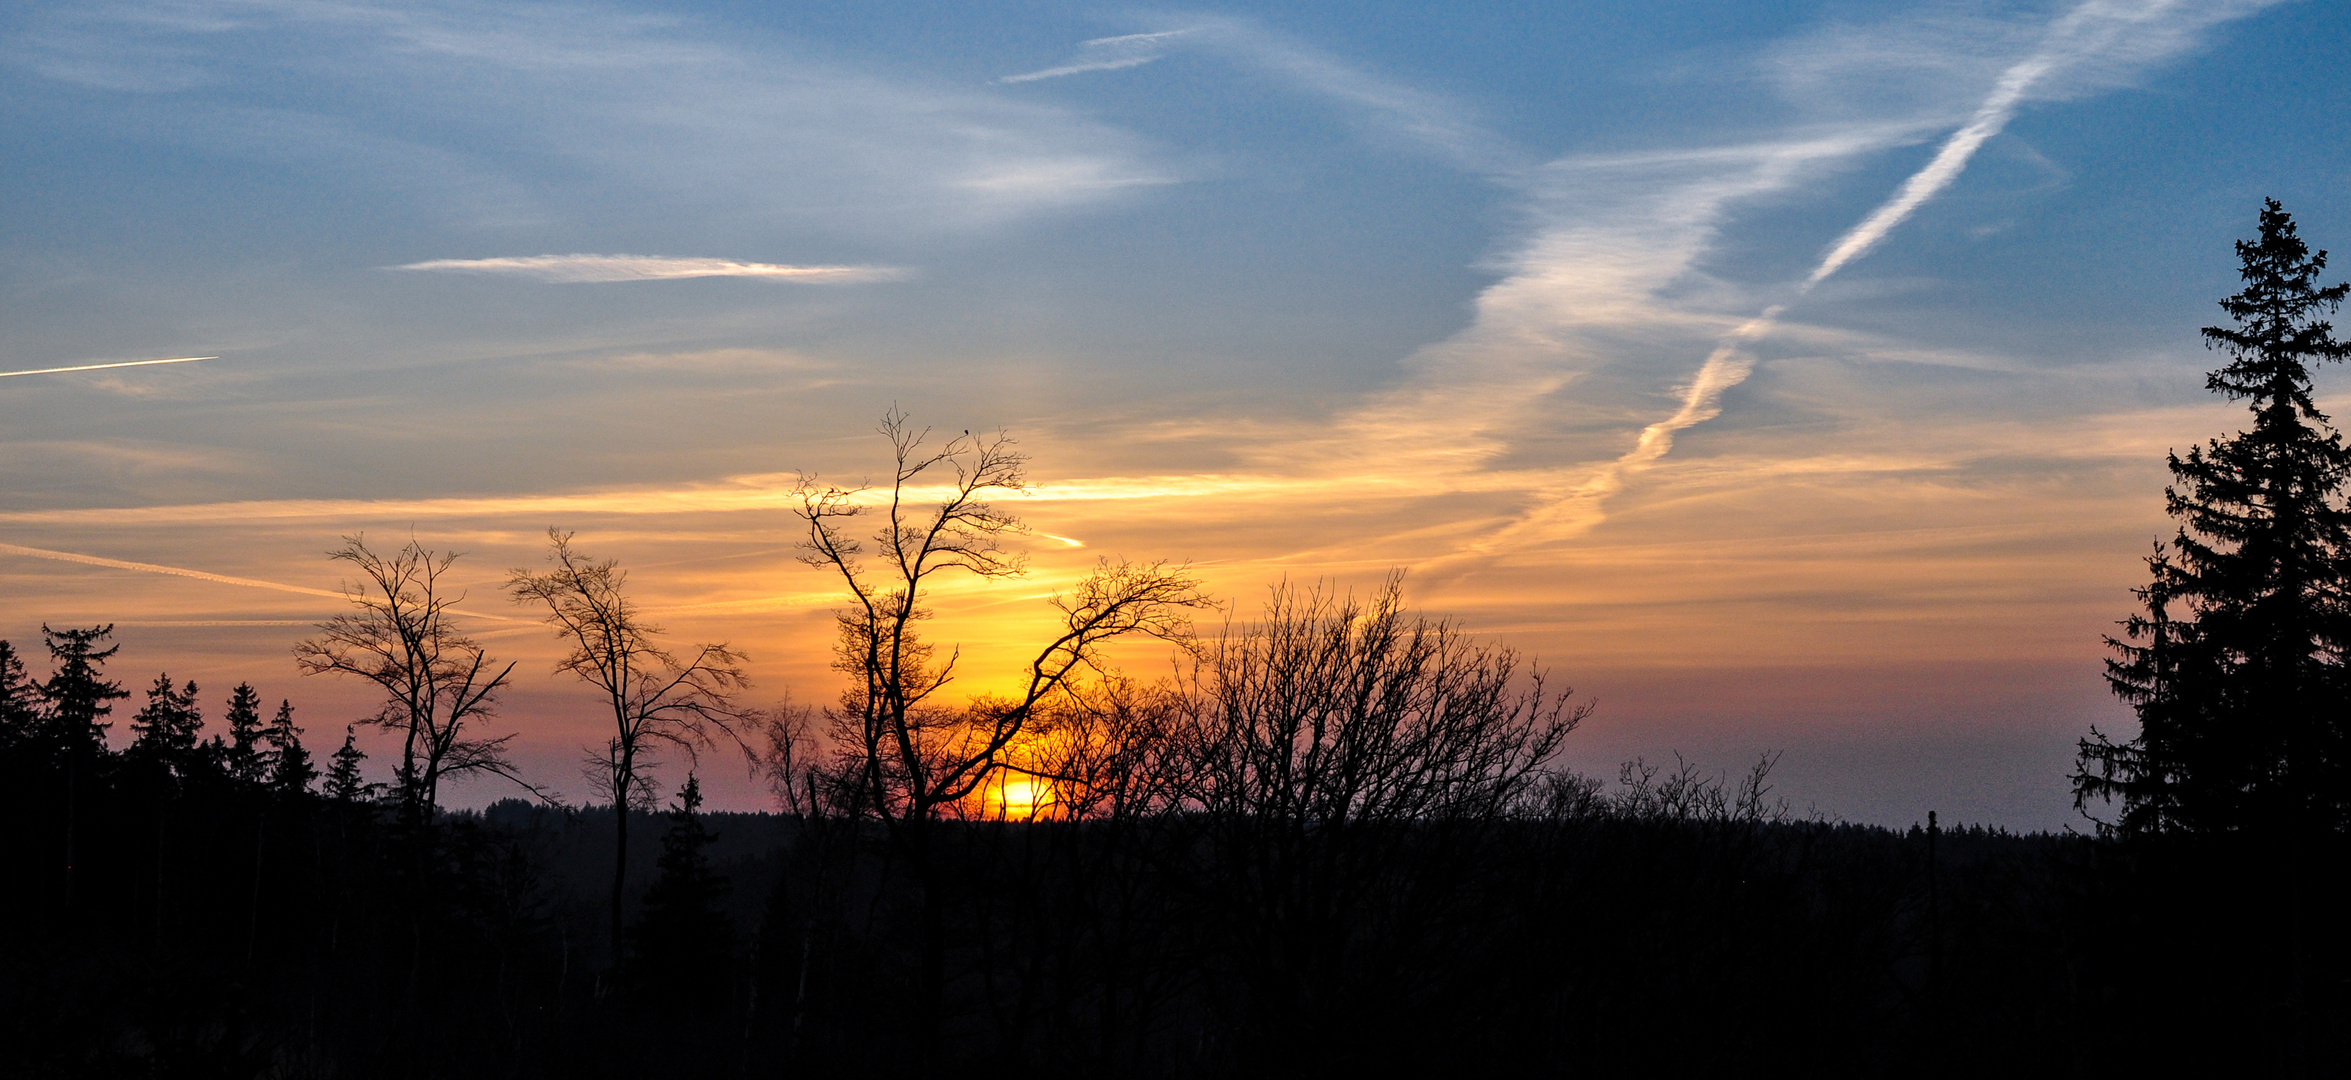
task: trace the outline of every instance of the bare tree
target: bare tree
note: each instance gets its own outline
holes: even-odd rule
[[[1124,1074],[1152,1072],[1149,1043],[1165,1009],[1195,978],[1190,925],[1165,872],[1185,862],[1189,824],[1181,813],[1187,746],[1173,735],[1189,713],[1176,687],[1113,675],[1074,688],[1027,724],[981,801],[961,807],[968,821],[965,844],[985,879],[980,888],[981,982],[997,1026],[997,1052],[1017,1061],[1039,1052],[1048,1070]]]
[[[989,579],[1019,576],[1026,560],[1003,544],[1026,530],[1017,517],[990,506],[990,496],[1025,491],[1024,459],[1007,436],[958,436],[933,449],[925,446],[928,434],[893,408],[878,428],[894,448],[894,468],[887,496],[870,500],[864,490],[821,485],[805,476],[797,490],[808,531],[803,562],[839,574],[851,600],[838,614],[837,668],[853,679],[835,713],[836,741],[852,759],[868,811],[877,816],[914,870],[922,890],[921,1052],[927,1068],[935,1054],[944,975],[943,872],[931,835],[942,814],[981,789],[1003,764],[1005,751],[1035,715],[1099,662],[1101,648],[1112,639],[1138,634],[1188,640],[1186,610],[1207,604],[1196,580],[1180,566],[1105,561],[1070,593],[1053,599],[1064,627],[1031,661],[1019,696],[952,707],[933,700],[954,678],[957,653],[942,658],[915,633],[915,624],[929,616],[923,591],[939,576],[958,571]],[[882,520],[867,542],[847,533],[850,523],[873,509]],[[946,491],[936,504],[917,503],[926,482]]]
[[[623,909],[631,804],[648,791],[654,755],[663,748],[681,750],[691,759],[723,737],[749,752],[736,728],[747,717],[736,705],[735,694],[748,685],[743,655],[724,644],[701,644],[686,661],[660,646],[661,628],[644,621],[625,594],[627,574],[612,560],[595,560],[571,548],[571,533],[550,527],[547,570],[512,569],[506,587],[516,604],[545,604],[547,622],[572,650],[555,665],[593,686],[604,699],[614,724],[611,737],[589,759],[590,778],[612,799],[616,820],[616,847],[609,908],[613,963],[620,962],[624,941]]]
[[[827,757],[814,730],[815,708],[787,700],[757,713],[754,722],[761,742],[755,759],[758,773],[766,779],[781,811],[803,825],[816,820],[843,814],[854,815],[854,791],[842,791],[844,780],[836,766],[840,763]]]
[[[425,550],[414,539],[389,556],[376,553],[355,534],[327,556],[355,567],[360,577],[343,588],[357,612],[339,615],[319,626],[319,633],[293,647],[298,667],[305,676],[331,673],[357,676],[377,684],[387,694],[385,704],[371,722],[404,737],[396,790],[407,824],[429,831],[442,779],[477,771],[502,776],[534,791],[513,772],[503,752],[512,735],[485,738],[476,732],[494,713],[496,695],[504,686],[514,664],[497,665],[480,645],[456,630],[453,609],[464,597],[448,595],[443,577],[458,555]]]
[[[1462,906],[1485,840],[1540,781],[1563,739],[1590,713],[1505,648],[1477,645],[1448,624],[1405,615],[1398,576],[1368,601],[1278,587],[1260,624],[1232,629],[1207,647],[1183,690],[1190,709],[1186,801],[1205,833],[1205,862],[1192,881],[1253,998],[1242,1003],[1244,1024],[1265,1038],[1267,1053],[1307,1053],[1356,1045],[1366,1028],[1397,1019],[1428,989],[1414,978],[1442,968],[1448,936],[1474,925]]]

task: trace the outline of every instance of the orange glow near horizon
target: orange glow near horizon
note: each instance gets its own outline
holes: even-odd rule
[[[1401,568],[1411,606],[1522,652],[1602,704],[1603,723],[1684,722],[1695,699],[1671,686],[1704,681],[1703,714],[1740,745],[1789,745],[1784,735],[1739,734],[1742,716],[1777,716],[1795,707],[1759,687],[1810,686],[1806,715],[1902,715],[1852,676],[1857,671],[2084,671],[2084,707],[2105,707],[2094,683],[2103,635],[2127,607],[2144,543],[2163,529],[2161,455],[2170,431],[2215,430],[2229,421],[2225,406],[2083,420],[2067,433],[1882,425],[1846,432],[1836,450],[1793,458],[1766,433],[1701,428],[1609,502],[1604,519],[1564,521],[1528,512],[1542,499],[1473,470],[1425,485],[1349,482],[1360,462],[1302,461],[1282,485],[1136,483],[1119,498],[1085,497],[1119,486],[1084,467],[1117,467],[1128,450],[1048,430],[1031,438],[1040,496],[997,500],[1031,524],[1028,574],[994,581],[947,574],[934,581],[921,636],[957,662],[941,703],[1021,692],[1028,664],[1060,628],[1049,597],[1068,590],[1103,558],[1185,561],[1226,609],[1194,614],[1202,636],[1253,618],[1275,583],[1364,591]],[[338,568],[322,556],[337,534],[361,531],[466,553],[454,571],[469,594],[467,631],[519,666],[503,712],[532,777],[571,796],[577,749],[604,736],[581,718],[576,682],[553,671],[560,643],[500,592],[507,568],[538,563],[550,513],[591,553],[631,570],[630,592],[676,645],[726,641],[751,656],[754,704],[831,702],[841,683],[832,665],[839,580],[794,560],[805,527],[786,508],[567,496],[378,506],[288,502],[276,513],[246,502],[187,508],[1,512],[0,582],[9,597],[0,636],[37,649],[40,627],[117,623],[126,685],[165,670],[215,691],[248,680],[269,697],[292,697],[322,738],[373,709],[362,686],[295,678],[287,651],[309,624],[339,613]],[[1162,640],[1114,642],[1112,665],[1145,682],[1170,674],[1175,654]],[[1069,796],[1047,787],[997,793],[974,813],[1046,814]],[[1965,461],[2011,454],[2030,441],[2052,465],[1968,475]],[[760,788],[747,784],[719,805],[765,805]],[[1633,752],[1661,753],[1629,731],[1617,738]],[[855,440],[844,461],[862,461],[879,447]],[[1958,692],[1935,685],[1904,701]]]

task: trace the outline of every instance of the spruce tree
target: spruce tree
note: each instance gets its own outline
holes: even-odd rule
[[[728,881],[712,870],[705,850],[717,838],[706,829],[697,812],[702,801],[697,778],[690,774],[668,814],[670,825],[662,839],[658,875],[646,893],[643,914],[630,936],[634,954],[630,981],[664,1006],[705,1007],[726,999],[734,950],[734,927],[721,906],[729,891]]]
[[[168,673],[163,673],[147,692],[147,703],[133,718],[132,727],[136,735],[128,753],[136,760],[161,766],[175,776],[184,778],[199,768],[203,755],[199,752],[203,719],[197,702],[198,688],[194,682],[187,683],[184,690],[175,689]]]
[[[293,710],[289,700],[283,700],[271,723],[259,736],[267,744],[266,761],[268,768],[267,785],[275,792],[286,795],[298,795],[306,792],[310,783],[318,775],[311,756],[300,740],[300,729],[293,725]]]
[[[218,755],[225,771],[231,780],[241,785],[259,785],[268,777],[271,764],[261,746],[263,731],[257,692],[247,683],[240,683],[232,692],[223,718],[228,731],[227,742],[220,744]]]
[[[43,625],[44,641],[54,664],[50,678],[40,686],[45,707],[35,738],[43,752],[74,766],[83,766],[107,754],[105,734],[109,726],[104,719],[112,713],[112,702],[130,696],[118,684],[103,678],[103,664],[119,651],[120,645],[99,649],[97,643],[112,635],[112,624],[84,629],[53,630]]]
[[[76,874],[83,789],[110,770],[115,761],[107,746],[105,717],[111,714],[112,702],[129,696],[118,684],[103,678],[103,664],[119,650],[119,645],[102,649],[97,644],[112,634],[112,624],[82,629],[54,630],[43,624],[44,643],[53,660],[52,676],[39,687],[43,706],[31,739],[33,754],[53,768],[62,779],[61,800],[65,819],[61,837],[64,871],[62,901],[69,910],[76,902]]]
[[[2244,289],[2220,303],[2235,325],[2204,328],[2206,343],[2230,358],[2207,377],[2207,389],[2250,404],[2252,428],[2168,458],[2174,482],[2166,491],[2167,511],[2181,523],[2176,537],[2150,557],[2151,582],[2136,592],[2145,609],[2127,620],[2107,670],[2112,690],[2135,708],[2142,730],[2122,744],[2096,731],[2082,743],[2075,781],[2077,807],[2092,799],[2119,801],[2121,816],[2109,826],[2122,833],[2342,830],[2346,797],[2341,749],[2346,727],[2346,570],[2351,568],[2351,516],[2343,505],[2351,452],[2312,399],[2311,365],[2351,356],[2327,320],[2351,286],[2319,284],[2327,253],[2310,252],[2275,199],[2260,212],[2259,239],[2237,243]]]
[[[331,757],[330,767],[325,778],[323,794],[338,804],[349,805],[373,801],[374,785],[367,784],[362,778],[359,767],[366,755],[356,747],[355,726],[347,726],[345,741]]]
[[[0,754],[14,754],[33,740],[40,717],[39,687],[29,680],[24,665],[10,642],[0,639]]]

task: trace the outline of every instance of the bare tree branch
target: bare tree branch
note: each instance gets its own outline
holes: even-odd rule
[[[496,699],[514,665],[498,666],[477,643],[456,631],[451,615],[464,596],[447,596],[441,580],[458,555],[425,550],[413,539],[389,556],[376,553],[354,534],[327,557],[350,564],[360,575],[343,589],[357,611],[335,616],[293,649],[298,667],[305,675],[336,674],[357,676],[379,685],[388,701],[371,722],[404,736],[397,792],[409,822],[428,826],[436,809],[439,785],[445,777],[481,771],[519,782],[503,754],[509,736],[482,739],[471,731],[494,715]]]
[[[555,666],[594,687],[604,699],[614,726],[600,756],[590,758],[593,781],[612,798],[616,821],[616,855],[610,905],[611,943],[617,963],[623,941],[622,908],[627,864],[628,820],[633,794],[650,789],[649,771],[660,748],[680,750],[691,760],[723,738],[754,757],[740,729],[746,718],[734,698],[748,684],[743,655],[724,644],[703,644],[685,661],[659,645],[662,629],[641,619],[625,592],[627,573],[613,560],[595,560],[571,548],[572,533],[550,527],[547,570],[512,569],[506,588],[515,603],[544,605],[546,621],[571,649]]]

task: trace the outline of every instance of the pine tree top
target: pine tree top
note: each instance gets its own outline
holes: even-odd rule
[[[2315,313],[2332,313],[2351,290],[2351,281],[2323,287],[2317,283],[2327,264],[2326,251],[2311,252],[2298,235],[2294,221],[2276,200],[2267,198],[2260,214],[2259,239],[2236,242],[2245,289],[2219,303],[2237,323],[2235,327],[2210,326],[2201,331],[2209,346],[2231,355],[2231,361],[2208,375],[2207,388],[2235,399],[2258,397],[2292,401],[2306,414],[2315,414],[2309,396],[2309,361],[2340,361],[2351,355],[2351,346],[2333,339],[2331,323]]]
[[[198,687],[193,681],[187,683],[184,690],[175,688],[169,674],[164,672],[147,692],[147,704],[133,717],[132,726],[137,735],[132,750],[178,768],[184,766],[195,753],[199,744],[203,722],[197,701]]]

